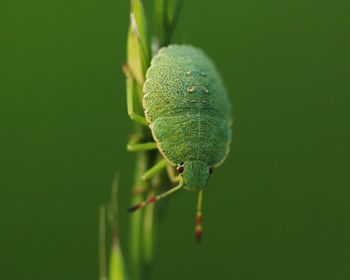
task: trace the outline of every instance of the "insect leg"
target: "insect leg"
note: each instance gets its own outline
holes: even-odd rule
[[[148,150],[157,149],[157,144],[155,142],[139,143],[133,143],[130,141],[127,146],[127,150],[131,152],[145,151]]]
[[[134,97],[136,89],[135,86],[135,81],[129,76],[128,75],[126,80],[127,82],[126,88],[127,86],[127,109],[130,119],[138,123],[143,125],[148,126],[148,124],[144,116],[142,116],[136,113],[134,109]]]
[[[173,166],[172,166],[169,164],[168,163],[166,167],[168,176],[171,182],[175,183],[179,182],[180,178],[180,176],[176,175],[175,171],[174,170]]]
[[[144,180],[148,180],[158,173],[159,172],[164,168],[166,167],[167,163],[168,162],[164,159],[161,160],[147,171],[142,175],[142,179]]]
[[[153,203],[170,195],[177,191],[183,187],[183,183],[184,182],[180,181],[179,185],[169,190],[162,193],[161,194],[150,198],[145,201],[138,204],[128,209],[129,212],[132,212],[138,209],[144,208],[147,204]]]
[[[202,203],[203,191],[200,191],[198,197],[197,210],[196,219],[196,223],[195,232],[196,240],[199,242],[201,240],[202,236],[202,230],[203,232],[202,223]]]

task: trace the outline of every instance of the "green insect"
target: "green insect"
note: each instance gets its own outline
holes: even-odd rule
[[[201,220],[202,191],[207,185],[208,179],[214,168],[220,166],[228,155],[231,138],[231,106],[224,86],[220,76],[211,60],[199,49],[191,46],[183,45],[170,45],[159,50],[158,54],[154,57],[147,72],[143,90],[143,105],[145,117],[136,114],[133,110],[133,92],[128,89],[128,111],[131,119],[145,125],[149,125],[155,142],[129,145],[129,150],[139,151],[143,150],[158,149],[164,158],[144,174],[144,179],[148,179],[161,170],[170,165],[175,166],[179,175],[170,174],[172,179],[178,182],[177,186],[155,197],[149,199],[132,207],[128,211],[134,211],[165,197],[183,188],[199,192],[197,215],[196,235],[199,239],[202,231]]]

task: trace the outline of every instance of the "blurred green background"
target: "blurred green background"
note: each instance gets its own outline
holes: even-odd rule
[[[225,164],[214,172],[204,198],[204,242],[198,246],[193,239],[196,194],[183,192],[170,199],[157,243],[157,258],[152,279],[279,279],[350,279],[350,209],[349,150],[350,38],[349,1],[274,0],[256,1],[239,0],[214,1],[192,0],[185,3],[176,34],[176,42],[193,44],[202,48],[213,58],[223,75],[231,95],[235,116],[234,139],[231,153]],[[120,68],[125,60],[126,35],[129,15],[129,2],[125,0],[50,0],[14,0],[1,3],[0,37],[0,279],[20,280],[25,279],[98,279],[98,206],[108,200],[113,174],[118,170],[122,176],[119,201],[121,209],[128,208],[134,156],[126,152],[125,147],[132,125],[126,114],[124,78]],[[127,241],[128,214],[121,210],[122,243]],[[145,1],[146,9],[150,11],[151,1]]]

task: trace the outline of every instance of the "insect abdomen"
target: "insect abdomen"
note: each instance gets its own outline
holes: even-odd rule
[[[200,159],[214,166],[222,162],[228,152],[231,135],[230,128],[230,108],[225,89],[213,64],[202,51],[190,46],[170,46],[161,50],[152,61],[151,67],[147,71],[147,79],[144,86],[144,97],[143,104],[147,121],[149,122],[152,133],[162,153],[171,163],[176,164],[187,160]]]

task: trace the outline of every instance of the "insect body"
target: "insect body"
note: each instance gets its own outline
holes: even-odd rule
[[[228,154],[231,137],[231,109],[226,91],[220,76],[211,60],[199,49],[189,46],[171,45],[161,49],[153,59],[147,72],[144,87],[143,105],[146,120],[155,141],[154,147],[158,148],[165,159],[154,171],[169,164],[177,167],[179,185],[160,195],[133,207],[131,210],[135,210],[166,196],[181,188],[200,192],[197,217],[197,236],[201,232],[200,219],[202,191],[206,186],[209,176],[214,168],[222,164]]]
[[[181,175],[184,181],[184,187],[189,190],[201,190],[206,186],[211,167],[218,167],[224,160],[228,152],[231,135],[230,124],[231,126],[230,107],[224,86],[213,64],[201,50],[189,46],[170,46],[159,51],[158,55],[154,58],[146,76],[147,80],[144,85],[144,93],[143,104],[146,118],[159,150],[172,165],[183,166]]]

